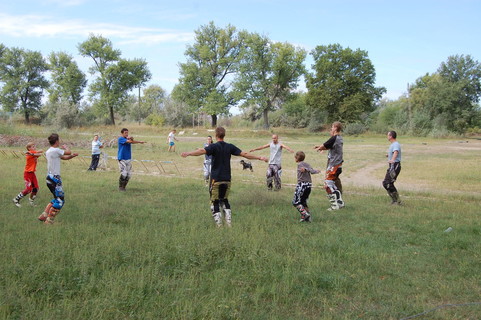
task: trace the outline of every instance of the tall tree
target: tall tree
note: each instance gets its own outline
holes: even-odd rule
[[[287,43],[273,43],[266,36],[262,36],[258,34],[251,34],[246,37],[246,51],[241,61],[239,72],[234,85],[240,96],[245,99],[244,105],[249,106],[255,105],[258,113],[262,114],[264,121],[264,126],[267,130],[269,126],[268,113],[280,107],[283,102],[289,97],[298,84],[299,78],[306,72],[303,63],[306,56],[306,51],[302,49],[296,48],[292,45]]]
[[[232,76],[237,70],[238,64],[244,44],[241,34],[236,31],[236,28],[230,25],[223,29],[216,27],[212,21],[207,25],[202,26],[194,32],[196,33],[194,45],[188,47],[185,53],[188,62],[180,64],[180,75],[179,84],[174,88],[173,93],[174,99],[185,102],[194,112],[202,111],[212,116],[212,126],[216,126],[217,122],[217,115],[229,113],[229,107],[233,105],[237,102],[233,96],[230,88],[232,80]]]
[[[129,92],[133,89],[143,86],[151,78],[151,74],[147,67],[147,63],[142,59],[126,60],[120,58],[121,54],[120,50],[114,50],[111,41],[101,36],[97,36],[91,35],[88,40],[78,45],[79,52],[83,56],[93,58],[94,64],[89,70],[91,74],[98,74],[98,77],[93,82],[90,87],[90,95],[97,103],[101,110],[107,111],[109,115],[111,124],[115,124],[115,110],[124,106],[125,102],[128,98]]]
[[[331,122],[335,120],[339,120],[347,122],[358,122],[361,118],[362,114],[370,112],[374,110],[376,101],[378,101],[386,90],[382,87],[375,87],[375,69],[368,56],[367,52],[359,49],[353,50],[349,48],[345,49],[338,44],[324,46],[317,46],[311,53],[314,59],[313,72],[306,75],[306,86],[308,90],[307,104],[314,110],[323,111],[328,114],[327,122]]]
[[[86,76],[79,68],[76,62],[74,61],[72,56],[64,52],[53,53],[52,52],[49,57],[49,67],[51,71],[51,79],[52,81],[49,90],[49,99],[51,103],[55,103],[61,100],[66,101],[76,106],[79,104],[82,98],[82,94],[87,84]]]
[[[143,94],[144,106],[147,114],[158,113],[162,110],[163,104],[166,97],[166,92],[161,86],[157,85],[151,85],[144,89]]]
[[[413,108],[413,112],[418,115],[424,114],[430,122],[430,126],[443,127],[448,130],[460,133],[464,133],[469,126],[473,126],[478,110],[478,104],[481,93],[481,64],[474,60],[469,56],[458,55],[454,56],[450,56],[447,61],[442,63],[438,69],[437,73],[432,74],[428,74],[416,80],[415,84],[410,87],[410,100]]]
[[[48,69],[48,65],[40,52],[36,51],[25,50],[18,48],[12,48],[10,49],[3,47],[3,53],[0,58],[0,80],[3,84],[0,93],[0,102],[5,110],[12,111],[19,111],[23,113],[26,123],[30,123],[30,116],[41,108],[43,94],[43,90],[47,88],[49,84],[44,75]]]

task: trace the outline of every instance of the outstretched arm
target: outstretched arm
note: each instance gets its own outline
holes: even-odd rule
[[[206,150],[202,148],[199,148],[199,149],[189,152],[183,152],[182,151],[181,156],[185,158],[185,157],[192,156],[198,156],[206,154]]]
[[[247,152],[244,151],[240,153],[240,157],[241,156],[248,159],[253,160],[260,160],[266,162],[269,160],[265,157],[262,157],[251,154]]]
[[[138,141],[134,140],[134,137],[128,137],[126,143],[135,144],[143,144],[146,142],[144,141]]]
[[[314,149],[321,152],[324,150],[328,150],[327,149],[324,145],[317,145],[319,146],[314,146],[313,150]]]
[[[290,152],[293,153],[294,151],[294,150],[287,146],[283,144],[281,144],[281,147],[286,149]]]
[[[252,149],[248,152],[253,152],[259,150],[261,150],[269,147],[271,145],[267,144],[262,146],[261,146],[254,149]]]
[[[69,160],[73,158],[78,156],[78,153],[69,153],[71,154],[66,155],[68,154],[64,154],[64,155],[60,157],[63,160]]]

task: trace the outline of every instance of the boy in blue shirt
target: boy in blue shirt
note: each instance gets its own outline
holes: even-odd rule
[[[118,158],[120,172],[121,172],[119,180],[119,191],[126,191],[126,186],[130,180],[132,167],[131,158],[131,144],[144,144],[144,141],[135,141],[133,137],[129,137],[129,132],[127,128],[123,128],[121,131],[121,135],[118,139],[118,155],[117,160]]]

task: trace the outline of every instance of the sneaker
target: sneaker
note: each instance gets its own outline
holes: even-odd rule
[[[16,206],[20,208],[21,206],[22,205],[18,202],[20,201],[18,200],[16,198],[12,199],[12,200],[15,205]]]
[[[33,200],[29,198],[29,202],[30,206],[34,207],[37,206],[34,201],[35,200]]]
[[[48,214],[44,212],[38,217],[38,221],[39,220],[43,222],[45,222],[47,220]]]
[[[119,191],[124,192],[126,191],[125,187],[119,187]]]
[[[338,206],[336,207],[330,207],[326,210],[329,211],[336,211],[340,209],[340,207]]]
[[[300,219],[300,222],[307,222],[307,223],[311,222],[311,216],[310,214],[306,214],[305,216]]]
[[[44,220],[44,224],[49,225],[55,224],[54,223],[54,219],[52,218],[47,217],[45,221]]]

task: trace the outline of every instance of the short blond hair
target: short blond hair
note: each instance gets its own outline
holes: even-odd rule
[[[26,149],[29,150],[30,150],[31,147],[35,145],[35,143],[33,142],[29,142],[28,144],[27,142]]]
[[[343,128],[342,123],[338,121],[336,121],[332,123],[332,125],[335,129],[336,127],[336,132],[341,132]]]

